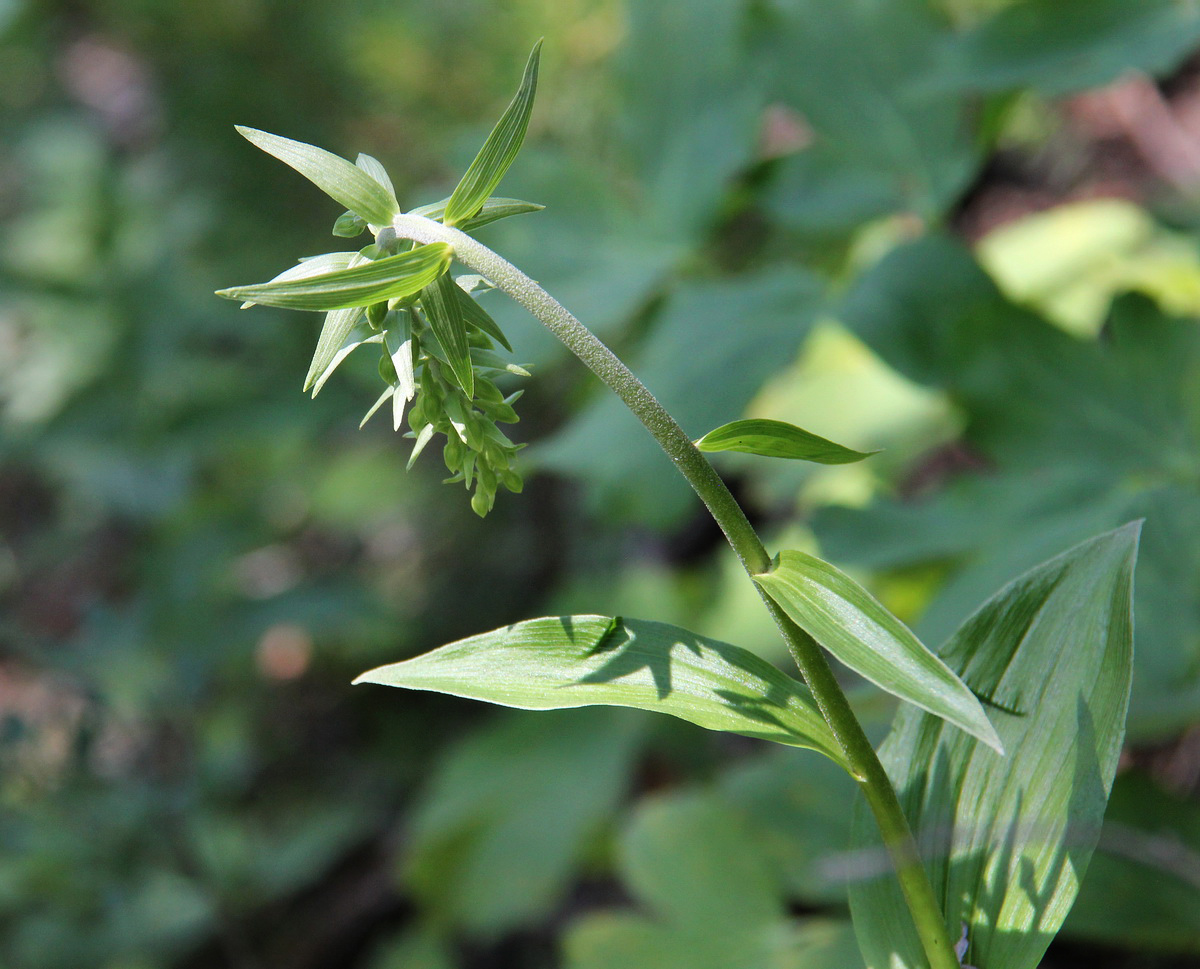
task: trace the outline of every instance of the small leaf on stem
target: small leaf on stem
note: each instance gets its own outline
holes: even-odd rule
[[[955,724],[999,752],[1004,748],[977,698],[964,683],[899,620],[858,583],[828,563],[800,551],[783,551],[772,569],[753,578],[798,626],[807,632],[839,660],[881,688]]]
[[[698,449],[708,452],[734,451],[764,456],[803,460],[830,465],[857,462],[877,452],[861,452],[840,445],[786,422],[766,419],[747,419],[728,423],[709,432],[695,442]]]
[[[345,159],[321,148],[249,127],[235,126],[239,133],[257,147],[282,161],[306,177],[329,196],[373,225],[387,225],[399,211],[399,207],[391,193],[373,177]]]
[[[518,92],[490,134],[449,199],[443,217],[443,222],[450,227],[475,216],[501,180],[519,151],[526,132],[536,90],[541,44],[540,39],[531,51]]]

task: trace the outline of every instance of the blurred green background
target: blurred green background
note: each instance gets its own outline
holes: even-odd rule
[[[1200,11],[1182,0],[346,0],[0,0],[0,965],[9,969],[358,969],[853,969],[861,964],[846,922],[843,849],[851,790],[821,758],[628,712],[508,713],[443,697],[348,686],[358,671],[530,615],[604,611],[675,622],[785,661],[748,583],[644,431],[517,309],[487,297],[534,376],[519,407],[529,483],[481,522],[429,457],[404,474],[409,442],[358,418],[376,394],[372,362],[350,360],[314,403],[300,391],[320,318],[265,308],[242,314],[211,291],[271,277],[299,256],[328,250],[337,205],[235,135],[235,122],[385,162],[406,207],[443,197],[512,93],[532,40],[546,36],[541,87],[527,146],[502,188],[548,209],[480,232],[616,346],[692,434],[747,414],[789,420],[853,447],[885,449],[864,465],[817,469],[723,455],[719,465],[771,540],[816,548],[863,579],[933,644],[1006,580],[1090,534],[1145,517],[1136,595],[1137,657],[1129,746],[1101,845],[1076,908],[1045,966],[1184,968],[1200,955],[1200,280]],[[884,730],[888,702],[856,687],[864,716]]]

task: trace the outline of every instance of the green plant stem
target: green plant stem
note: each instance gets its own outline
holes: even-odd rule
[[[629,407],[667,454],[710,511],[750,576],[769,570],[770,557],[743,510],[709,462],[674,419],[618,357],[585,326],[525,273],[465,233],[417,215],[398,215],[391,226],[396,236],[422,243],[449,242],[457,259],[502,290],[546,326]],[[917,846],[892,784],[848,702],[820,646],[796,624],[760,589],[760,594],[856,776],[879,827],[932,969],[960,969],[942,914],[918,852]]]

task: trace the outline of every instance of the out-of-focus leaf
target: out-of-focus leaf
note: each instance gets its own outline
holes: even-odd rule
[[[712,226],[733,178],[755,160],[764,95],[763,70],[746,46],[747,8],[740,0],[692,0],[686,3],[637,3],[628,5],[629,35],[621,52],[620,73],[624,98],[620,115],[628,151],[642,184],[636,204],[636,218],[643,232],[657,232],[693,243]]]
[[[1000,739],[976,697],[948,666],[917,639],[908,628],[854,580],[826,562],[797,550],[783,550],[769,571],[753,577],[788,616],[842,662],[883,689],[954,724],[999,752],[1003,751]]]
[[[462,292],[449,273],[443,273],[421,291],[421,302],[431,329],[439,344],[457,384],[461,387],[468,400],[472,397],[474,390],[474,372],[461,301]]]
[[[236,126],[239,133],[257,147],[282,161],[303,175],[332,198],[373,225],[388,225],[399,210],[393,195],[375,179],[347,160],[320,148],[253,128]]]
[[[726,969],[743,966],[758,969],[851,969],[860,964],[847,923],[827,921],[791,922],[786,918],[781,887],[764,854],[760,840],[745,818],[712,795],[690,793],[644,802],[620,840],[619,862],[626,883],[654,917],[620,912],[592,914],[572,927],[565,941],[566,969]]]
[[[1132,648],[1131,591],[1139,526],[1134,524],[1091,540],[1023,575],[984,604],[940,651],[974,689],[991,700],[997,728],[1008,754],[1001,757],[931,716],[902,705],[880,754],[921,845],[935,895],[946,902],[947,931],[956,939],[967,926],[966,961],[977,966],[1034,969],[1072,904],[1096,843],[1122,744],[1131,676]],[[897,883],[890,873],[851,885],[851,905],[860,946],[871,969],[921,969],[927,965]],[[864,810],[855,823],[858,844],[883,850]]]
[[[1141,952],[1172,952],[1200,954],[1200,807],[1192,800],[1170,794],[1141,772],[1133,771],[1120,775],[1114,784],[1100,840],[1079,894],[1062,930],[1064,934],[1124,947]]]
[[[271,279],[268,283],[273,283],[308,278],[347,268],[359,260],[359,254],[355,252],[339,252],[319,255],[302,261]],[[241,308],[245,309],[255,305],[253,301],[242,302]]]
[[[601,824],[612,814],[625,790],[629,771],[644,736],[644,720],[625,711],[588,710],[506,717],[466,740],[444,760],[413,812],[405,879],[437,918],[478,933],[505,932],[527,921],[542,920],[568,885],[574,865]],[[413,743],[426,744],[429,737],[412,737]]]
[[[890,207],[933,217],[952,201],[970,179],[980,154],[966,122],[966,102],[958,91],[939,90],[929,84],[936,58],[952,34],[925,0],[844,0],[834,5],[821,0],[780,0],[763,40],[764,51],[775,62],[803,67],[772,72],[772,93],[799,112],[820,138],[816,147],[826,159],[822,181],[845,163],[848,170],[862,175],[867,198],[892,196]]]
[[[442,219],[446,225],[454,226],[476,215],[499,183],[518,153],[525,136],[535,96],[542,41],[538,40],[532,49],[518,91],[455,189],[446,205]]]
[[[387,299],[414,295],[447,270],[452,257],[452,248],[444,243],[433,243],[418,247],[408,252],[371,261],[345,269],[307,278],[277,283],[254,284],[221,290],[216,294],[226,298],[252,301],[263,304],[305,310],[333,310],[357,307]]]
[[[1110,198],[1070,202],[1011,221],[989,232],[974,249],[980,262],[1005,294],[1016,303],[1036,310],[1072,334],[1093,337],[1105,322],[1113,299],[1129,291],[1141,292],[1155,300],[1166,312],[1187,316],[1200,315],[1200,255],[1191,237],[1164,228],[1144,209],[1130,201]]]
[[[1160,73],[1171,69],[1200,43],[1200,19],[1193,5],[1172,0],[1141,0],[1133,4],[1123,0],[1029,0],[1008,6],[947,45],[942,71],[935,75],[941,85],[980,92],[1029,87],[1052,97],[1106,84],[1129,71]]]
[[[396,938],[390,938],[376,948],[367,965],[367,969],[455,969],[456,964],[446,939],[435,930],[419,928],[405,932]]]
[[[803,429],[782,421],[766,419],[745,419],[726,424],[709,432],[695,442],[699,450],[708,452],[735,451],[764,456],[804,460],[825,464],[844,464],[862,460],[877,452],[859,452],[835,443]]]
[[[464,639],[420,656],[363,673],[355,681],[448,693],[523,709],[558,709],[597,705],[625,706],[669,714],[713,730],[728,731],[819,751],[844,765],[840,749],[804,686],[748,651],[662,623],[584,615],[539,618]]]
[[[846,808],[857,795],[857,782],[827,759],[802,758],[783,748],[773,748],[749,763],[740,763],[720,777],[719,788],[724,799],[746,817],[762,848],[786,887],[788,896],[811,904],[844,905],[847,897],[846,866],[852,815]]]
[[[457,224],[460,229],[467,232],[512,216],[541,211],[546,207],[536,203],[501,197],[488,197],[475,214]],[[436,203],[431,203],[412,210],[412,214],[440,221],[444,219],[446,209],[451,199],[447,198]]]

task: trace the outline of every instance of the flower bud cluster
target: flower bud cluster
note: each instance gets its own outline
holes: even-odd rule
[[[379,304],[368,309],[367,322],[380,333],[382,349],[379,372],[388,387],[367,418],[390,397],[397,431],[405,421],[409,429],[407,436],[415,439],[409,467],[438,433],[446,438],[441,452],[452,483],[462,482],[469,491],[473,488],[472,509],[482,517],[492,509],[499,486],[520,493],[524,481],[515,466],[515,455],[524,445],[516,444],[497,427],[501,423],[515,423],[520,419],[512,406],[524,391],[505,396],[494,381],[503,372],[527,376],[529,371],[504,361],[495,351],[491,336],[467,322],[473,380],[470,396],[461,387],[429,322],[419,298]]]

